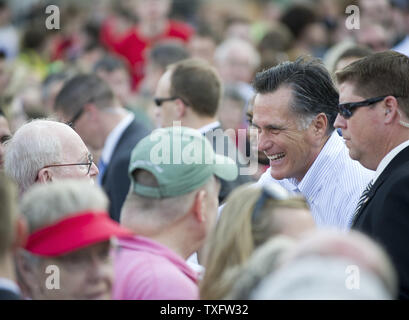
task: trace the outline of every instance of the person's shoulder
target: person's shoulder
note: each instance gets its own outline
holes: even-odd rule
[[[120,277],[126,278],[126,281],[122,281],[124,288],[126,299],[196,299],[198,294],[197,285],[178,268],[164,257],[147,252],[139,251],[131,254],[132,259],[127,258],[129,263],[125,270],[120,271]]]

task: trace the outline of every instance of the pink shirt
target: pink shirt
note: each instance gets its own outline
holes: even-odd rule
[[[197,275],[187,264],[184,259],[165,246],[150,239],[140,236],[120,239],[118,247],[114,254],[114,269],[115,273],[113,293],[113,299],[120,300],[191,300],[199,298],[197,283]]]

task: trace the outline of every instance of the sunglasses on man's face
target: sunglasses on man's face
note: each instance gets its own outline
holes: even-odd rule
[[[347,119],[351,118],[353,114],[356,110],[357,108],[369,106],[381,101],[390,95],[385,95],[387,96],[381,96],[367,99],[362,101],[356,102],[347,103],[339,104],[338,107],[338,113],[346,119]],[[393,97],[397,98],[397,95]]]

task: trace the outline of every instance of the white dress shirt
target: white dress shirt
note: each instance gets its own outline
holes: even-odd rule
[[[270,173],[270,168],[260,177],[258,184],[262,185],[266,183],[278,183],[292,193],[301,193],[306,199],[310,207],[312,215],[318,227],[335,227],[342,230],[346,230],[350,228],[355,209],[361,194],[370,180],[374,176],[374,172],[365,168],[357,161],[350,159],[348,150],[343,141],[336,131],[334,131],[313,163],[302,180],[299,182],[294,178],[279,180],[275,180]]]
[[[105,165],[108,165],[116,146],[120,139],[123,133],[130,124],[134,119],[134,115],[130,112],[126,117],[122,119],[116,127],[111,131],[106,140],[101,154],[101,158]]]
[[[384,157],[378,165],[377,170],[376,168],[375,174],[373,179],[373,183],[377,182],[376,181],[385,169],[394,158],[404,149],[409,146],[409,140],[407,140],[394,148]]]

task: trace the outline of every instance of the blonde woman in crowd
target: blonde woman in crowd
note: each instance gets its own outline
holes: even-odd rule
[[[306,202],[303,198],[291,196],[286,190],[277,185],[266,186],[262,188],[247,184],[238,188],[232,193],[222,211],[217,225],[210,236],[204,250],[204,264],[206,269],[204,277],[200,285],[200,299],[222,299],[230,289],[233,284],[228,281],[229,277],[224,277],[232,268],[243,265],[250,257],[254,250],[276,235],[284,235],[294,238],[299,238],[304,232],[316,228]]]

